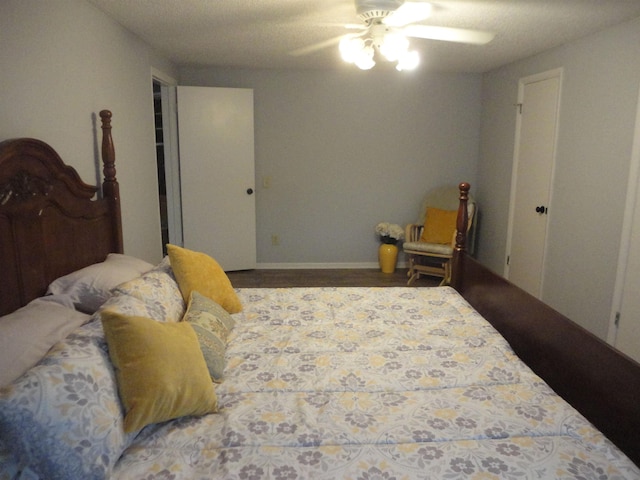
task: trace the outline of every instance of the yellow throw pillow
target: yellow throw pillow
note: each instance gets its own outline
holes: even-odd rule
[[[108,310],[100,313],[111,360],[115,368],[119,394],[125,409],[124,429],[127,433],[136,431],[147,425],[189,415],[200,415],[217,412],[217,398],[196,334],[188,322],[162,323],[145,317],[127,316]]]
[[[420,240],[423,242],[441,244],[450,244],[452,241],[455,230],[456,232],[457,210],[450,211],[429,207],[427,209],[424,227]]]
[[[230,313],[236,313],[242,311],[242,305],[223,269],[213,258],[201,252],[192,251],[169,243],[167,247],[171,266],[183,296],[185,303],[189,303],[191,292],[195,290],[219,304]]]

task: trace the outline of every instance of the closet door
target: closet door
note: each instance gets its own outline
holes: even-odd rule
[[[627,195],[627,203],[625,211],[617,279],[614,294],[614,307],[607,340],[628,355],[640,363],[640,216],[640,92],[637,109],[635,130]]]
[[[510,218],[508,237],[508,254],[505,275],[509,280],[537,298],[541,298],[544,274],[548,219],[547,213],[550,207],[553,173],[554,169],[562,74],[559,69],[527,77],[520,80],[518,98],[519,110],[516,129],[516,143],[512,182]]]
[[[226,271],[256,268],[256,238],[254,140],[253,89],[197,87],[177,87],[180,169],[184,247],[209,254],[217,260]]]
[[[624,286],[619,317],[619,324],[615,346],[623,352],[640,362],[640,299],[638,294],[640,290],[640,196],[638,196],[635,205],[634,219],[631,231],[628,256],[626,264],[626,273],[624,277]]]

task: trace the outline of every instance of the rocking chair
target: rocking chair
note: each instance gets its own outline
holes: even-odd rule
[[[423,202],[420,217],[416,223],[407,225],[405,231],[405,242],[402,249],[408,256],[408,285],[410,285],[423,274],[431,276],[442,277],[441,285],[447,285],[450,280],[450,262],[455,244],[456,230],[456,219],[459,200],[459,190],[457,186],[441,187],[428,192]],[[468,227],[467,231],[469,251],[473,251],[473,234],[475,230],[472,226],[476,211],[475,201],[469,195],[468,208]]]

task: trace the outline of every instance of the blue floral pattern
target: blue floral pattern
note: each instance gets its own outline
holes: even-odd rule
[[[18,464],[26,465],[43,479],[101,479],[107,476],[133,436],[124,434],[122,426],[123,417],[116,386],[114,372],[109,359],[100,322],[92,321],[73,332],[63,341],[55,345],[43,360],[10,386],[0,390],[0,429],[3,433],[4,448],[12,449]]]
[[[234,316],[235,326],[228,336],[223,382],[216,386],[220,413],[197,417],[186,417],[146,427],[135,436],[122,434],[122,413],[100,323],[95,320],[74,332],[22,378],[0,393],[0,430],[8,441],[0,447],[0,460],[7,459],[7,449],[13,450],[13,465],[23,465],[44,478],[183,479],[332,479],[339,478],[381,480],[421,478],[456,479],[638,479],[640,472],[620,451],[556,394],[516,357],[506,341],[453,290],[446,288],[344,288],[244,289],[238,291],[245,310]],[[138,297],[120,294],[119,306],[124,312],[150,308]],[[1,475],[17,471],[7,467]]]
[[[502,337],[451,288],[419,289],[303,288],[299,289],[239,289],[244,312],[234,315],[236,326],[229,335],[224,381],[216,387],[221,412],[200,418],[186,418],[142,430],[115,467],[114,478],[239,479],[260,478],[291,479],[321,478],[384,479],[426,478],[455,479],[493,479],[576,478],[637,479],[640,473],[614,446],[522,364]]]
[[[160,321],[166,321],[175,322],[180,321],[185,313],[186,307],[181,293],[172,271],[164,266],[166,261],[163,261],[159,266],[137,278],[119,285],[112,290],[114,296],[126,295],[137,299],[139,304],[143,305],[143,313],[134,313],[122,311],[120,313],[131,315],[140,315]],[[125,308],[132,306],[137,302],[121,303],[116,299],[112,300]],[[106,308],[109,304],[105,304],[102,309]]]

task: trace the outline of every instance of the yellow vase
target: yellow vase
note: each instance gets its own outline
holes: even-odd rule
[[[398,253],[398,247],[393,244],[384,244],[384,243],[380,245],[378,254],[380,267],[383,273],[394,273],[397,261]]]

